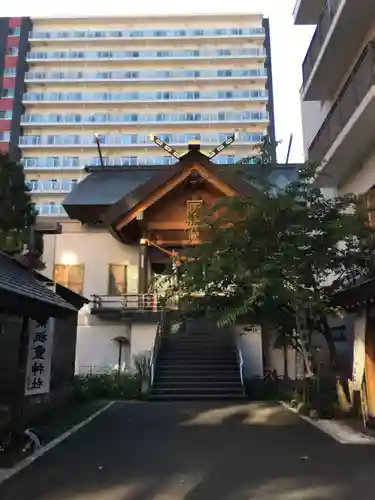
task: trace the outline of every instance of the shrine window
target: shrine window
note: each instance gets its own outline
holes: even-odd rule
[[[56,264],[54,267],[54,280],[58,283],[73,291],[78,294],[82,294],[84,285],[84,265],[68,265]]]
[[[122,264],[110,264],[109,267],[108,293],[109,296],[121,296],[127,293],[127,266]]]

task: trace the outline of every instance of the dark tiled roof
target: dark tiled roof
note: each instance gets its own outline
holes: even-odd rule
[[[88,221],[98,220],[97,219],[105,208],[114,204],[125,196],[133,192],[151,179],[161,171],[158,167],[146,168],[130,167],[126,169],[115,168],[97,169],[90,174],[82,181],[68,194],[63,203],[65,209],[71,218],[77,218],[81,221],[80,214],[87,214]],[[99,209],[95,211],[81,210],[85,207],[87,208],[97,206]]]
[[[256,179],[260,176],[261,166],[254,164],[229,165],[217,164],[200,151],[192,150],[181,157],[179,161],[171,165],[150,166],[142,167],[112,167],[106,168],[94,167],[87,169],[89,176],[76,186],[73,190],[65,199],[63,204],[69,216],[85,222],[99,221],[108,224],[112,224],[118,215],[122,215],[131,209],[170,179],[176,175],[187,165],[197,163],[206,168],[242,196],[250,195],[256,193],[258,189]],[[270,172],[270,179],[272,183],[282,187],[294,178],[299,165],[276,165]]]
[[[35,319],[45,319],[49,317],[63,317],[73,312],[76,312],[76,308],[57,294],[43,285],[23,266],[14,259],[0,251],[0,309],[13,314],[28,316]]]

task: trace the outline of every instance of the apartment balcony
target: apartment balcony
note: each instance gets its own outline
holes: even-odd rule
[[[22,149],[31,148],[37,149],[42,148],[69,148],[78,149],[91,148],[96,149],[97,145],[93,137],[85,135],[50,135],[48,136],[24,136],[20,137],[19,144]],[[208,134],[192,133],[190,134],[161,134],[160,138],[169,144],[180,147],[184,147],[192,140],[197,140],[201,141],[202,145],[212,146],[220,144],[226,140],[232,133],[216,133]],[[116,134],[101,137],[101,145],[105,148],[156,148],[157,146],[150,140],[149,136],[133,134]],[[240,136],[239,141],[235,144],[238,146],[252,144],[259,144],[262,140],[264,134],[260,133],[256,133],[240,132]]]
[[[338,185],[350,173],[350,169],[359,164],[374,146],[375,114],[375,42],[371,42],[364,51],[321,127],[309,148],[309,159],[321,163],[321,175],[320,182],[324,185]]]
[[[48,203],[42,204],[44,203],[37,203],[36,202],[35,207],[38,212],[38,217],[62,218],[68,217],[68,216],[65,210],[61,204]]]
[[[133,114],[115,115],[107,114],[81,115],[77,114],[45,115],[27,114],[22,117],[21,123],[22,127],[66,127],[83,126],[87,127],[100,125],[101,127],[108,126],[127,126],[131,127],[140,126],[185,126],[192,124],[206,126],[212,124],[216,125],[221,124],[256,124],[269,122],[269,113],[266,111],[247,111],[243,112],[195,113],[175,114],[161,113],[154,115]]]
[[[61,180],[57,181],[27,181],[28,186],[32,194],[49,194],[70,193],[73,188],[77,183],[77,181],[69,180]]]
[[[25,78],[25,83],[66,83],[87,82],[120,83],[131,82],[135,83],[142,82],[163,82],[168,81],[181,82],[201,80],[202,81],[221,80],[236,81],[254,81],[267,79],[267,68],[250,68],[248,69],[188,70],[181,70],[129,71],[104,71],[100,72],[90,71],[66,71],[62,72],[50,71],[43,72],[37,71],[31,71],[26,73]]]
[[[375,14],[375,0],[361,0],[361,6],[354,0],[326,0],[324,8],[321,14],[303,64],[303,78],[302,99],[307,100],[324,100],[332,98],[361,46],[365,35],[371,28],[374,22]]]
[[[22,162],[25,170],[28,171],[70,171],[75,172],[84,169],[85,166],[100,166],[100,159],[96,156],[91,158],[73,157],[23,157]],[[169,156],[156,156],[152,157],[144,156],[113,157],[103,157],[105,165],[109,167],[124,166],[151,166],[170,165],[176,163],[176,159],[168,155]],[[215,157],[215,163],[224,164],[233,164],[241,160],[242,157],[237,157],[234,155],[222,155]]]
[[[294,21],[296,25],[312,25],[316,24],[320,14],[324,6],[325,0],[297,0],[293,11]]]
[[[80,63],[93,61],[94,62],[102,61],[106,62],[115,61],[153,61],[180,60],[191,59],[195,60],[206,59],[214,59],[237,58],[241,59],[254,58],[265,58],[267,54],[264,48],[252,47],[246,48],[220,49],[199,49],[147,51],[74,51],[33,51],[27,54],[27,60],[29,63],[36,62],[59,62],[63,61]]]
[[[93,104],[97,105],[102,104],[108,107],[108,103],[123,104],[150,104],[157,106],[165,107],[165,103],[190,103],[195,105],[201,102],[209,102],[223,101],[238,102],[259,101],[263,102],[268,100],[268,92],[265,90],[224,90],[222,91],[191,91],[133,92],[27,92],[23,97],[23,102],[41,105],[46,104]]]
[[[92,295],[92,301],[91,314],[99,317],[120,318],[139,315],[143,318],[147,315],[148,316],[154,317],[160,316],[161,305],[156,294],[149,293],[147,294],[124,294],[119,296],[97,295],[96,294]]]
[[[158,41],[162,40],[205,39],[238,38],[264,38],[265,32],[264,27],[248,27],[244,28],[234,27],[232,28],[221,28],[214,29],[210,28],[196,29],[171,29],[119,30],[68,30],[47,30],[49,31],[33,30],[30,34],[29,42],[44,42],[49,41],[65,43],[78,42],[96,42],[103,43],[103,41],[134,40],[143,40]]]

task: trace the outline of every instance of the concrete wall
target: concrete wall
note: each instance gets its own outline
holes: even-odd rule
[[[133,323],[131,327],[131,363],[134,367],[134,357],[144,354],[149,354],[153,350],[157,329],[157,324],[147,323]]]
[[[53,276],[53,264],[84,264],[84,287],[83,294],[89,298],[93,294],[104,295],[108,294],[108,280],[109,264],[123,264],[128,266],[128,293],[138,293],[138,246],[127,246],[119,242],[105,230],[83,229],[79,232],[75,232],[75,226],[66,224],[62,235],[46,235],[43,259],[46,265],[45,274],[49,276]]]
[[[263,352],[261,328],[256,327],[250,331],[244,331],[245,325],[239,325],[234,328],[237,341],[242,353],[244,364],[244,379],[250,379],[264,376],[263,375]]]
[[[358,165],[358,167],[354,172],[353,170],[351,174],[344,183],[340,186],[339,193],[341,195],[349,193],[362,194],[369,190],[373,186],[375,185],[375,150],[371,152],[364,162]]]
[[[43,259],[46,265],[45,274],[52,277],[54,264],[84,264],[84,283],[83,294],[90,299],[92,294],[108,295],[108,278],[109,264],[123,264],[128,266],[128,294],[138,294],[138,247],[122,245],[105,230],[83,228],[80,224],[71,222],[63,224],[63,233],[59,235],[45,235],[44,252]],[[134,356],[152,350],[156,333],[156,324],[127,324],[123,321],[105,321],[91,314],[91,305],[83,306],[78,316],[77,346],[76,350],[75,373],[98,373],[118,369],[119,349],[119,343],[112,339],[119,336],[128,338],[130,345],[122,348],[122,369],[134,366]]]

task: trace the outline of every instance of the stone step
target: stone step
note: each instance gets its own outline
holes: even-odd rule
[[[147,399],[150,401],[160,401],[164,402],[181,401],[203,401],[207,400],[218,401],[241,401],[247,398],[242,394],[229,394],[225,395],[211,394],[150,394]]]
[[[239,395],[243,393],[241,385],[234,387],[206,387],[208,386],[194,387],[189,386],[183,387],[161,387],[163,388],[153,387],[151,390],[151,394],[182,394],[180,395],[189,394],[201,394],[226,395]]]
[[[228,381],[227,380],[223,381],[196,380],[186,379],[185,381],[179,380],[172,379],[163,381],[158,380],[154,380],[153,389],[159,390],[160,389],[183,389],[187,387],[197,389],[203,387],[208,390],[215,389],[224,389],[228,390],[233,389],[238,389],[242,390],[241,380],[238,377],[236,380]]]

